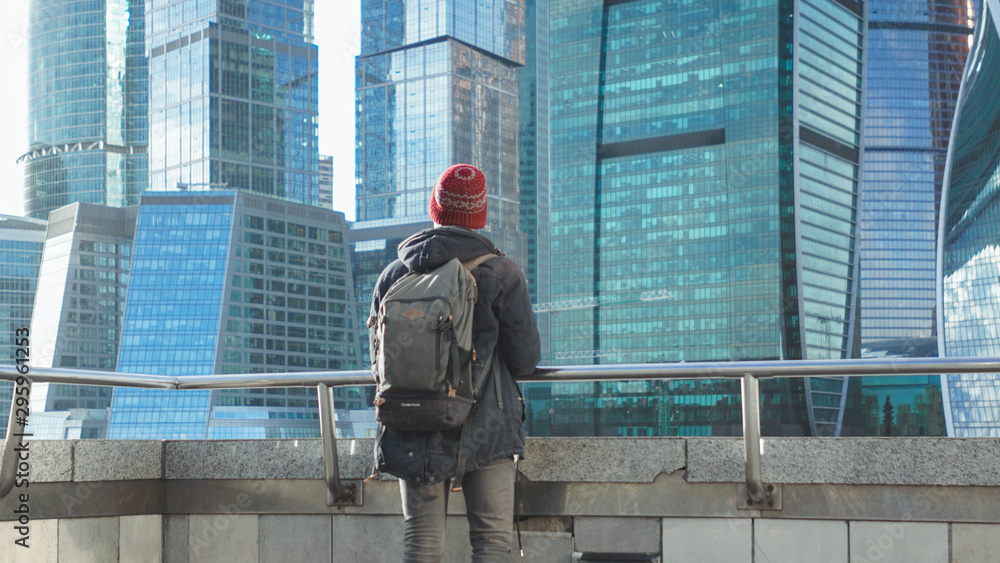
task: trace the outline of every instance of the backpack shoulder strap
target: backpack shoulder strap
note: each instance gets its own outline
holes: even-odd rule
[[[493,253],[488,253],[462,263],[466,270],[472,272],[470,271],[474,269],[487,260],[496,257],[497,255]]]
[[[476,384],[473,391],[473,399],[478,400],[479,393],[483,386],[491,369],[494,365],[494,360],[496,353],[496,345],[488,357],[486,363],[485,363],[479,380]],[[493,376],[496,376],[495,372]]]
[[[467,463],[469,437],[472,417],[476,409],[477,404],[473,403],[472,411],[463,425],[460,437],[459,448],[455,477],[451,481],[451,490],[456,492],[462,490],[462,483]],[[496,347],[494,347],[486,361],[478,383],[474,386],[473,395],[474,400],[478,400],[481,389],[488,376],[491,368],[495,379],[497,374],[494,368],[494,362]],[[462,263],[464,267],[471,275],[471,271],[484,262],[499,255],[492,253],[488,253]]]

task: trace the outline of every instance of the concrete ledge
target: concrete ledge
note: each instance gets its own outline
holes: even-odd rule
[[[208,441],[165,441],[164,475],[165,479],[315,479],[324,477],[322,445],[318,439],[306,440],[230,440]]]
[[[324,471],[320,439],[295,440],[131,441],[101,440],[29,441],[30,482],[37,483],[151,480],[270,480],[323,479]],[[896,438],[771,438],[763,440],[763,475],[765,482],[800,484],[1000,486],[1000,439]],[[671,474],[685,468],[684,479],[692,483],[740,483],[745,480],[742,438],[529,438],[527,458],[519,467],[525,478],[536,483],[650,483],[660,474]],[[364,479],[370,475],[373,464],[373,439],[338,440],[339,474],[346,479]]]
[[[304,439],[300,440],[229,440],[207,441],[165,441],[165,452],[164,477],[168,479],[323,479],[325,474],[321,439]],[[343,439],[337,441],[340,476],[345,479],[364,479],[371,474],[374,463],[373,451],[374,439]]]
[[[786,483],[894,485],[1000,486],[1000,440],[989,438],[965,439],[935,438],[772,438],[763,440],[762,457],[763,478],[765,482]],[[745,480],[743,442],[742,438],[689,438],[687,442],[687,480],[691,482],[741,482]]]
[[[73,448],[75,441],[38,441],[28,437],[19,441],[28,448],[27,460],[30,470],[30,482],[46,482],[71,481],[73,472]],[[6,440],[0,439],[0,452],[5,445]]]
[[[647,439],[635,438],[535,438],[528,440],[526,460],[518,466],[524,477],[536,482],[570,481],[575,482],[651,482],[659,473],[671,473],[685,467],[685,440],[680,438]]]
[[[530,438],[527,459],[518,467],[525,476],[534,481],[615,482],[651,482],[659,473],[669,473],[685,467],[685,440],[680,438],[654,439],[620,438]],[[164,447],[164,477],[168,479],[320,479],[324,477],[321,440],[230,440],[208,441],[167,441]],[[346,479],[365,479],[371,474],[374,463],[372,439],[337,440],[340,476]],[[382,475],[382,479],[394,479],[388,475]]]
[[[73,470],[73,482],[157,479],[162,478],[163,443],[154,441],[80,440],[72,442],[74,447]],[[45,441],[40,444],[54,443]]]

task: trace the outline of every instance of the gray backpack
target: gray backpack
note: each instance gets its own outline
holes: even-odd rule
[[[373,361],[377,374],[375,402],[376,418],[384,427],[412,431],[432,431],[445,430],[461,426],[470,414],[477,391],[472,384],[472,365],[476,358],[472,342],[473,311],[476,298],[476,283],[470,271],[496,254],[487,254],[464,263],[455,258],[431,271],[421,273],[409,272],[392,284],[382,299],[377,316],[369,322],[373,345]],[[490,367],[492,360],[491,356],[485,365]]]

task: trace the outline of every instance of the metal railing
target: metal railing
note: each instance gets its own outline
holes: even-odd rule
[[[741,380],[743,415],[746,499],[741,499],[748,509],[765,507],[774,490],[762,482],[759,395],[759,380],[768,378],[893,375],[1000,373],[1000,357],[964,357],[960,358],[916,358],[686,363],[637,364],[540,367],[531,375],[517,378],[523,382],[570,382],[624,380],[734,379]],[[162,376],[53,368],[31,368],[27,376],[20,375],[14,366],[0,366],[0,378],[14,381],[23,376],[22,386],[34,382],[189,390],[314,386],[318,394],[326,481],[330,503],[356,503],[360,493],[356,483],[346,484],[340,480],[333,415],[332,389],[336,387],[373,384],[368,371],[336,371],[194,376]],[[13,489],[18,464],[15,426],[17,402],[12,400],[6,439],[0,462],[0,500]]]

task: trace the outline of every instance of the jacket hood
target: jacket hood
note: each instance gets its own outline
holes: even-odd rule
[[[442,226],[418,232],[400,243],[397,249],[398,258],[411,272],[424,272],[439,267],[455,257],[464,262],[485,254],[492,253],[503,256],[502,252],[486,237],[468,229],[452,226]]]

